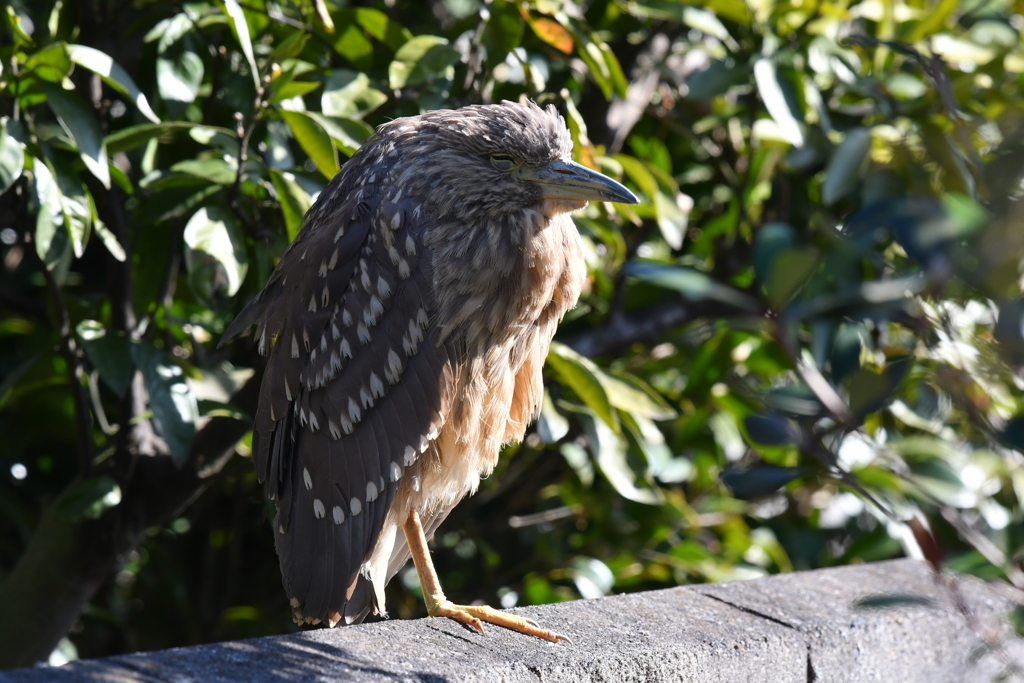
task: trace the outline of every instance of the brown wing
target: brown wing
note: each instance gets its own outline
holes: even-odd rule
[[[269,354],[252,441],[255,465],[269,497],[278,499],[275,537],[286,591],[298,619],[336,623],[355,587],[360,567],[373,550],[402,474],[426,446],[425,436],[442,421],[450,392],[449,349],[427,340],[431,275],[421,236],[423,222],[417,202],[396,192],[386,197],[372,184],[355,185],[338,176],[306,217],[307,225],[283,257],[264,291],[247,306],[225,334],[226,338],[256,323],[259,348]]]

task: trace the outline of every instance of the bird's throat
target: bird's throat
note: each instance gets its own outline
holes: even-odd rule
[[[539,212],[549,220],[560,214],[572,213],[582,209],[587,205],[587,200],[565,199],[542,199],[538,208]]]

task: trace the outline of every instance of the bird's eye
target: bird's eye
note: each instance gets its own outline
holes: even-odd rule
[[[504,171],[512,170],[516,165],[515,159],[510,155],[501,153],[490,154],[490,159],[492,164],[497,170]]]

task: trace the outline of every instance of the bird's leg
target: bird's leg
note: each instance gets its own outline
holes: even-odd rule
[[[420,582],[428,614],[432,617],[449,617],[466,624],[484,634],[482,622],[490,623],[553,642],[568,641],[567,637],[541,628],[532,620],[514,615],[486,606],[466,606],[453,604],[445,597],[432,562],[418,513],[413,510],[403,527]]]

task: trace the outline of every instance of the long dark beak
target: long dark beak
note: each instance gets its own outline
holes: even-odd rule
[[[542,189],[542,199],[558,199],[614,202],[637,205],[639,201],[635,195],[620,183],[604,175],[572,161],[556,160],[540,167],[524,167],[520,172],[522,177],[526,180],[538,183]]]

